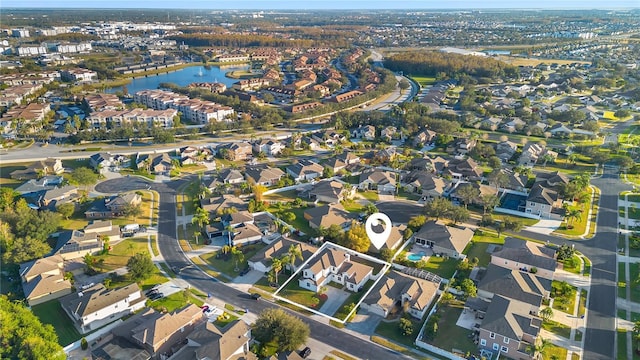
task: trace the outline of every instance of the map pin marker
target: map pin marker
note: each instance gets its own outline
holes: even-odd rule
[[[392,224],[390,218],[386,214],[380,213],[374,213],[367,218],[365,225],[365,229],[371,243],[376,249],[380,250],[385,243],[388,239],[391,233]],[[379,233],[373,229],[374,226],[379,227],[381,222],[384,224],[384,231]]]

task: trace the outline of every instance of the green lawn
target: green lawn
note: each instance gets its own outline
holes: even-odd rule
[[[640,264],[636,263],[629,263],[629,273],[630,279],[629,283],[634,285],[630,286],[631,299],[629,299],[633,302],[640,302],[640,285],[636,284],[633,280],[638,279],[640,272]]]
[[[309,222],[304,217],[304,211],[308,208],[288,208],[290,207],[280,208],[271,207],[267,210],[279,218],[283,215],[282,214],[287,212],[295,214],[295,220],[288,224],[308,235],[313,233],[315,231],[309,226]]]
[[[504,244],[504,236],[498,237],[497,234],[485,233],[480,234],[480,231],[478,234],[474,235],[471,242],[467,246],[463,252],[470,259],[477,257],[479,260],[478,266],[482,267],[486,267],[490,262],[491,258],[491,254],[487,252],[488,247],[493,244]]]
[[[553,344],[551,344],[547,346],[547,347],[543,352],[543,360],[567,359],[568,350],[566,349]]]
[[[584,262],[583,275],[585,276],[589,276],[591,272],[591,267],[592,265],[590,260],[585,256],[582,257],[582,258]]]
[[[380,335],[386,338],[411,348],[414,346],[414,342],[419,332],[422,325],[422,322],[412,317],[407,317],[413,325],[414,331],[412,335],[408,336],[404,336],[398,326],[399,322],[399,318],[397,321],[381,321],[375,330],[375,333]],[[455,327],[455,321],[454,324]]]
[[[364,206],[354,200],[350,199],[350,200],[343,201],[342,204],[346,211],[353,213],[359,213],[363,211],[364,207]]]
[[[586,202],[582,208],[581,206],[582,211],[579,219],[572,220],[571,228],[567,228],[567,222],[563,221],[558,229],[554,233],[562,234],[572,236],[580,236],[584,234],[589,223],[589,210],[591,207],[592,201],[591,192],[590,194],[587,203]],[[574,206],[570,208],[575,208]]]
[[[358,192],[358,194],[359,194],[364,198],[370,201],[371,202],[377,202],[379,199],[378,193],[375,191],[374,191],[368,190],[370,191]]]
[[[576,304],[575,301],[575,295],[577,291],[577,287],[571,286],[571,291],[561,297],[558,292],[557,294],[555,289],[559,288],[561,282],[554,280],[552,283],[551,297],[554,298],[552,308],[561,311],[565,312],[569,314],[574,314]]]
[[[566,271],[576,274],[581,274],[581,266],[582,262],[579,256],[574,254],[571,259],[573,260],[563,262],[564,266],[563,269]]]
[[[279,192],[266,195],[264,195],[264,199],[267,200],[274,200],[285,201],[287,202],[295,200],[298,196],[298,192],[295,190],[289,190],[287,191]]]
[[[626,359],[627,357],[627,334],[626,330],[622,329],[617,329],[617,359]]]
[[[464,309],[460,304],[455,306],[447,306],[440,308],[437,312],[441,317],[438,323],[438,330],[433,341],[431,343],[442,349],[449,351],[456,349],[466,352],[477,353],[477,345],[474,344],[468,336],[472,332],[455,324]]]
[[[626,269],[625,263],[619,261],[618,266],[618,297],[620,297],[624,299],[626,299],[626,283],[627,283],[625,271]]]
[[[542,328],[555,334],[564,337],[567,339],[571,338],[570,337],[570,332],[571,328],[569,326],[556,322],[552,320],[548,320],[550,321],[543,322]]]
[[[227,312],[224,312],[222,315],[218,316],[214,322],[214,323],[218,328],[223,329],[229,324],[234,322],[239,319],[238,317]]]
[[[374,281],[370,279],[363,287],[362,291],[350,294],[347,299],[346,298],[342,305],[332,316],[338,319],[350,321],[352,319],[345,319],[349,314],[348,308],[350,304],[355,304],[359,301],[363,294],[365,294],[372,285],[373,287]]]
[[[628,218],[636,220],[640,220],[640,208],[630,206],[630,207],[627,208],[628,214]]]
[[[506,215],[500,214],[502,215],[496,215],[495,214],[494,219],[501,221],[503,221],[507,219],[511,221],[520,221],[525,227],[528,226],[534,225],[540,221],[536,219],[532,219],[518,216],[510,215]]]
[[[424,269],[437,275],[445,279],[450,279],[456,271],[459,261],[459,260],[454,258],[450,258],[446,259],[442,257],[431,256],[427,262]]]
[[[421,76],[417,76],[409,75],[410,78],[420,84],[420,86],[426,86],[434,84],[436,82],[436,78],[434,77]]]
[[[280,296],[301,305],[311,308],[320,309],[324,303],[323,297],[319,297],[319,303],[315,306],[312,299],[316,297],[316,292],[303,288],[298,285],[297,279],[293,279],[278,294]]]
[[[149,301],[149,306],[160,312],[164,311],[171,312],[181,308],[185,306],[189,303],[192,303],[198,306],[202,306],[204,302],[198,298],[190,294],[186,300],[183,291],[178,291],[178,292],[154,301]]]
[[[216,259],[216,252],[208,253],[200,256],[203,260],[217,270],[232,278],[238,276],[239,271],[249,266],[247,260],[253,256],[261,249],[265,246],[264,242],[240,247],[244,254],[244,260],[236,265],[234,258],[230,255]],[[237,267],[238,271],[235,270]]]
[[[578,316],[583,316],[586,312],[586,303],[588,296],[587,291],[583,289],[582,288],[580,295],[580,300],[578,310]]]
[[[42,323],[49,324],[53,326],[58,337],[58,341],[60,345],[65,346],[74,342],[82,338],[81,334],[76,329],[67,314],[61,307],[59,300],[55,299],[32,307],[32,312],[40,319]]]
[[[97,269],[104,272],[112,271],[121,267],[125,267],[130,257],[137,253],[148,253],[148,243],[147,238],[128,238],[113,246],[109,254],[95,256]]]

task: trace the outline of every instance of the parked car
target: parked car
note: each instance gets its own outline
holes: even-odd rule
[[[148,297],[155,294],[158,294],[158,290],[156,289],[152,289],[148,291],[144,294]]]
[[[241,276],[243,276],[249,273],[250,272],[250,268],[248,267],[244,269],[238,274]]]
[[[311,353],[311,349],[309,347],[305,347],[299,354],[303,359],[308,357]]]

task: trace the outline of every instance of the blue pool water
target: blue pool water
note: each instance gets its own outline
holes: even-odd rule
[[[407,256],[407,259],[414,262],[420,261],[425,255],[425,252],[421,251],[417,253],[413,253]]]

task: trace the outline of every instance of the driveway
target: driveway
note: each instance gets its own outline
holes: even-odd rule
[[[367,311],[360,308],[355,316],[351,322],[347,323],[346,327],[349,329],[365,335],[373,335],[378,325],[382,319],[379,315],[373,314]]]
[[[349,296],[350,294],[346,291],[332,287],[333,286],[327,286],[327,290],[326,295],[328,296],[327,300],[319,310],[321,313],[333,316],[337,310],[341,307],[344,302]]]
[[[560,227],[562,220],[541,219],[539,222],[533,225],[525,227],[524,231],[525,230],[536,233],[548,235]]]
[[[240,291],[247,292],[257,281],[261,279],[264,275],[263,273],[255,270],[251,270],[251,271],[243,276],[238,276],[233,279],[229,285],[235,288]]]

